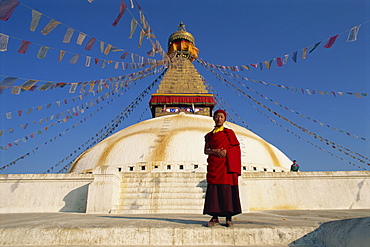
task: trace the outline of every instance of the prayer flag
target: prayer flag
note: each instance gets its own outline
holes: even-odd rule
[[[95,64],[98,64],[99,60],[99,58],[94,58],[95,62]]]
[[[82,44],[86,36],[86,34],[80,32],[77,39],[77,44],[80,45]]]
[[[302,59],[306,59],[307,53],[307,49],[310,47],[307,47],[303,49],[302,58]]]
[[[241,66],[248,70],[250,70],[250,69],[247,65],[243,65]]]
[[[264,69],[263,68],[262,62],[259,63],[260,70]]]
[[[143,38],[145,34],[145,31],[143,30],[141,30],[139,39],[139,43],[138,47],[140,48],[142,45]]]
[[[138,4],[136,0],[135,1],[135,2],[139,10],[141,10],[142,9],[139,4]]]
[[[12,94],[20,94],[20,90],[21,90],[20,86],[13,86],[12,90]]]
[[[101,53],[104,53],[104,46],[105,46],[103,41],[100,41],[100,49]]]
[[[91,57],[90,56],[86,56],[86,60],[85,65],[87,67],[89,67],[91,62]]]
[[[104,51],[104,54],[107,55],[108,55],[111,49],[112,45],[110,44],[108,44]]]
[[[63,58],[66,52],[67,51],[60,50],[60,53],[58,58],[58,62],[60,62]]]
[[[122,59],[126,58],[126,56],[130,53],[127,51],[119,58]]]
[[[86,86],[87,86],[86,82],[83,84],[82,85],[80,89],[80,92],[78,93],[84,93],[85,91]]]
[[[60,24],[60,22],[53,19],[44,27],[44,29],[40,32],[44,35],[45,35],[51,32],[56,26]]]
[[[80,56],[79,54],[74,54],[70,60],[69,62],[72,64],[76,64]]]
[[[283,65],[283,63],[281,57],[277,57],[279,58],[276,58],[276,60],[278,67],[282,67]]]
[[[352,42],[357,40],[357,37],[358,31],[361,25],[353,27],[350,31],[346,42]]]
[[[49,49],[49,47],[43,46],[39,49],[39,50],[37,54],[37,56],[39,59],[43,59],[45,58],[47,53]]]
[[[92,47],[96,40],[96,38],[92,38],[94,37],[90,38],[90,39],[86,45],[85,49],[90,51]]]
[[[0,33],[0,51],[7,51],[7,49],[9,37],[8,35],[3,35],[5,34]]]
[[[13,12],[19,3],[18,1],[14,0],[4,0],[0,2],[0,20],[2,20],[7,21],[11,16]]]
[[[0,83],[0,87],[5,88],[6,88],[6,89],[11,87],[18,78],[12,77],[8,77],[6,78],[1,82]]]
[[[286,64],[288,60],[289,56],[289,54],[288,54],[284,56],[283,64]]]
[[[46,82],[45,84],[41,86],[38,90],[40,91],[44,91],[48,89],[49,87],[53,85],[53,82]],[[38,108],[40,107],[38,107],[37,110],[40,110]]]
[[[138,24],[138,21],[137,20],[133,18],[131,21],[131,29],[130,34],[128,38],[132,38],[132,36],[135,31]]]
[[[74,29],[70,27],[69,26],[65,34],[63,39],[63,43],[70,43],[71,38],[74,32]]]
[[[357,93],[354,93],[354,94],[357,98],[361,98],[361,95]]]
[[[105,66],[106,60],[103,60],[101,66],[101,68],[105,68]]]
[[[35,30],[38,24],[42,14],[40,12],[33,10],[32,11],[32,18],[30,26],[30,30],[32,31],[36,31]]]
[[[127,6],[123,3],[125,2],[121,1],[120,8],[120,12],[112,25],[115,26],[117,25],[121,18],[127,8]]]
[[[294,51],[296,52],[293,52],[293,54],[292,58],[294,62],[297,62],[297,57],[298,51]]]
[[[327,43],[328,44],[324,45],[325,48],[329,48],[332,47],[336,40],[338,36],[339,35],[334,35],[336,36],[331,37]]]
[[[316,43],[313,48],[308,52],[310,53],[312,52],[321,44],[321,40],[320,42]]]
[[[69,84],[71,85],[69,92],[70,93],[75,93],[76,89],[78,85],[78,83],[73,83]]]
[[[264,63],[268,69],[270,69],[270,65],[268,61],[264,61]]]
[[[31,42],[23,40],[22,41],[22,42],[18,51],[18,53],[25,54],[28,48],[31,43]]]
[[[131,6],[131,8],[134,8],[133,0],[130,0]]]
[[[21,89],[29,91],[28,90],[39,80],[27,80],[26,82],[21,85]]]

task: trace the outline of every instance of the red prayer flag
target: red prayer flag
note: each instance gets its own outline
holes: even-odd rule
[[[280,57],[276,58],[276,59],[278,67],[282,67],[283,65],[281,57]]]
[[[18,1],[14,0],[4,0],[0,2],[0,20],[8,21],[6,20],[8,20],[19,3]]]
[[[127,6],[123,3],[125,2],[121,1],[120,8],[120,12],[119,14],[112,25],[115,26],[116,26],[124,13],[127,8]]]
[[[31,43],[31,42],[23,40],[22,41],[22,42],[18,51],[18,53],[25,54],[28,48]]]
[[[93,45],[96,40],[97,39],[92,37],[88,42],[86,45],[85,49],[90,51]]]
[[[331,37],[327,43],[324,47],[327,48],[333,47],[332,46],[335,42],[338,36],[339,35],[334,35],[336,36]]]

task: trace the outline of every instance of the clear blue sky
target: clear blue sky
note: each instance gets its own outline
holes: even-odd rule
[[[237,124],[242,125],[244,121],[252,131],[280,149],[291,159],[296,159],[304,171],[364,170],[370,168],[367,164],[361,163],[358,158],[370,163],[370,95],[366,97],[321,95],[317,91],[370,93],[370,21],[370,0],[332,0],[230,1],[208,0],[172,1],[137,0],[148,22],[162,46],[166,49],[169,35],[176,31],[180,20],[186,25],[187,30],[194,35],[200,58],[210,63],[228,66],[247,65],[266,61],[298,51],[297,64],[290,58],[283,67],[278,67],[275,60],[270,69],[253,69],[235,74],[256,80],[301,89],[315,90],[317,94],[311,95],[300,91],[296,93],[271,85],[267,86],[251,81],[242,81],[246,85],[269,99],[267,100],[249,89],[241,87],[244,92],[296,124],[338,145],[364,156],[353,159],[329,145],[316,139],[266,110],[247,98],[239,96],[199,64],[194,62],[199,71],[231,108],[226,108]],[[0,33],[11,36],[7,52],[0,52],[0,82],[7,76],[21,78],[13,86],[19,86],[27,79],[67,83],[105,79],[132,73],[138,70],[114,69],[114,62],[103,68],[99,65],[84,66],[85,56],[115,61],[129,62],[130,58],[120,59],[122,52],[101,54],[97,42],[89,52],[83,48],[90,37],[144,57],[151,47],[145,38],[142,47],[138,49],[139,27],[129,40],[131,14],[139,20],[138,7],[127,10],[116,27],[111,25],[119,13],[119,0],[96,0],[90,3],[86,0],[63,0],[58,1],[42,0],[21,0],[10,19],[6,21],[0,21]],[[43,173],[71,154],[71,159],[60,163],[53,172],[57,171],[80,153],[79,147],[92,138],[136,98],[159,74],[136,82],[129,91],[105,105],[113,96],[62,124],[58,124],[25,142],[19,141],[19,145],[0,152],[0,168],[30,152],[28,156],[5,169],[1,173]],[[45,118],[78,106],[107,93],[108,89],[96,95],[84,95],[82,100],[71,101],[80,93],[68,94],[69,87],[44,91],[26,92],[16,95],[7,89],[0,96],[0,130],[7,130],[0,138],[0,146],[5,146],[38,131],[57,120],[46,122]],[[126,119],[116,128],[115,132],[140,121],[151,118],[148,103],[152,90]],[[38,26],[34,32],[30,31],[31,10],[23,5],[43,13]],[[42,35],[41,31],[52,18],[62,23],[47,35]],[[356,42],[346,42],[349,30],[362,23]],[[61,42],[68,26],[76,30],[69,45]],[[301,58],[302,49],[321,41],[321,45],[305,58]],[[5,113],[28,109],[33,108],[32,113],[7,119]],[[35,56],[41,45],[51,47],[45,59],[40,59]],[[32,42],[25,54],[17,53],[22,39]],[[82,46],[76,44],[78,32],[88,34]],[[332,48],[323,48],[329,38],[339,34]],[[74,53],[82,55],[75,65],[68,61]],[[57,62],[59,49],[67,51],[63,61]],[[272,103],[270,99],[305,116],[301,116]],[[254,106],[283,126],[278,126],[256,110]],[[72,125],[87,117],[85,121],[73,130]],[[331,128],[341,129],[351,134],[347,135]],[[324,126],[313,122],[309,118],[322,122]],[[43,119],[43,125],[31,122]],[[56,106],[56,101],[62,101],[61,107]],[[130,7],[130,0],[125,0],[126,5]],[[239,115],[240,119],[233,114],[232,109]],[[231,83],[236,84],[231,78],[226,77]],[[14,132],[9,134],[9,128],[14,128]],[[335,156],[348,160],[346,163]],[[46,109],[48,103],[53,103],[51,107]],[[41,111],[35,109],[43,104]],[[27,124],[25,129],[17,126]],[[362,140],[352,135],[367,138]],[[69,104],[62,104],[66,98]],[[287,129],[295,134],[288,133]]]

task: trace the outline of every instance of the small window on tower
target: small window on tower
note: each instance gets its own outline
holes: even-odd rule
[[[167,170],[170,170],[171,169],[171,165],[167,165]]]
[[[179,165],[179,169],[182,170],[184,169],[184,166],[183,165]]]
[[[134,167],[130,166],[132,167],[129,167],[129,171],[134,171]]]

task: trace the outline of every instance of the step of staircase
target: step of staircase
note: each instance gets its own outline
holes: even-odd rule
[[[210,218],[199,214],[147,214],[129,215],[61,213],[36,213],[0,214],[0,246],[52,246],[56,247],[69,246],[118,246],[122,247],[145,246],[179,246],[183,247],[210,246],[297,246],[301,247],[305,246],[316,247],[328,246],[345,247],[366,247],[370,241],[370,237],[368,233],[370,229],[370,210],[280,210],[278,211],[262,211],[243,214],[234,217],[235,227],[229,228],[224,226],[224,219],[221,220],[222,225],[211,228],[203,226]]]
[[[122,173],[121,190],[115,206],[111,209],[111,213],[116,214],[158,213],[201,213],[203,209],[205,192],[206,188],[205,173],[184,173],[162,172],[154,173],[150,172],[136,173],[126,172]]]

